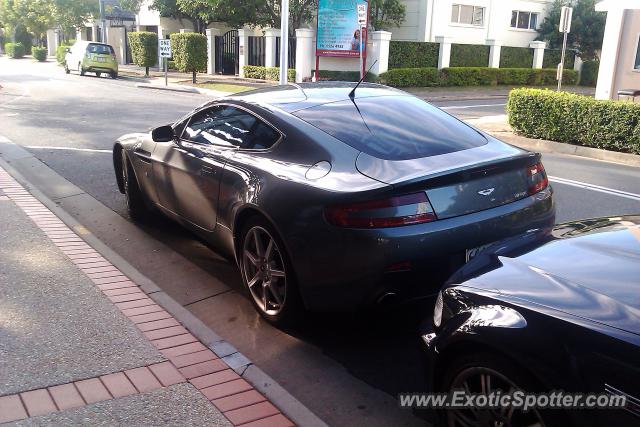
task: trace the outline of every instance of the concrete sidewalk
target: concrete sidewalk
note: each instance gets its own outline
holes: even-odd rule
[[[18,425],[137,425],[292,426],[292,422],[259,392],[151,298],[134,282],[82,239],[83,227],[69,228],[0,166],[0,332],[0,422]]]

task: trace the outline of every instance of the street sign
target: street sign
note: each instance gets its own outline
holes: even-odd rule
[[[360,27],[365,26],[367,22],[367,5],[363,3],[359,3],[361,4],[357,4],[357,9],[358,23]]]
[[[170,39],[159,39],[159,53],[161,58],[170,58],[172,55]]]
[[[567,6],[563,6],[561,10],[561,14],[559,26],[559,32],[564,33],[568,33],[570,32],[572,16],[573,8]]]

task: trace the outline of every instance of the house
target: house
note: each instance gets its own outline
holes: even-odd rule
[[[450,38],[450,43],[471,44],[485,44],[487,40],[493,40],[504,46],[527,47],[537,36],[536,28],[543,20],[553,0],[400,0],[406,7],[405,21],[400,27],[391,29],[393,40],[432,42],[441,37]]]
[[[617,92],[624,89],[640,90],[640,0],[604,0],[596,4],[596,10],[607,12],[606,26],[603,41],[596,93],[596,99],[618,99]]]

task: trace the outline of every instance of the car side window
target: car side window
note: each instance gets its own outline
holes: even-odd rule
[[[241,109],[232,106],[218,105],[203,110],[195,114],[188,123],[181,138],[194,142],[204,144],[210,144],[247,149],[268,149],[279,140],[281,134],[255,116]]]

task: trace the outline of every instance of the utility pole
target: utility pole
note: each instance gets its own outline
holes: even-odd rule
[[[279,85],[285,85],[288,83],[288,48],[289,6],[289,0],[281,0],[281,24],[280,59],[280,76]]]
[[[98,0],[99,2],[99,10],[101,26],[101,42],[103,43],[107,43],[106,38],[106,24],[105,15],[104,4],[104,0]]]
[[[572,14],[573,9],[567,6],[563,6],[561,10],[561,16],[559,26],[559,32],[564,33],[563,40],[563,45],[561,53],[561,60],[557,67],[557,78],[558,82],[557,91],[561,91],[565,56],[568,34],[570,31],[571,26]]]

